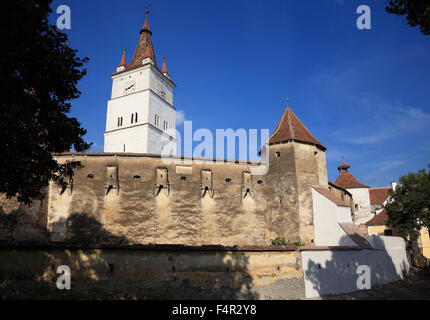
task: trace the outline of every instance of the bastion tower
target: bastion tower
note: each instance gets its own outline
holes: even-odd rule
[[[312,193],[312,187],[321,187],[328,190],[328,179],[327,174],[325,148],[310,132],[299,119],[288,105],[287,99],[287,106],[276,128],[268,140],[269,150],[269,170],[265,179],[271,182],[273,201],[269,206],[277,206],[276,213],[278,217],[276,225],[281,227],[276,233],[282,234],[289,239],[296,238],[307,244],[312,244],[314,240],[314,223]]]
[[[150,153],[155,154],[167,153],[176,155],[175,124],[176,110],[173,104],[173,90],[175,86],[167,70],[166,63],[164,57],[161,71],[157,65],[148,20],[148,11],[146,11],[146,17],[144,25],[140,32],[140,37],[133,57],[130,63],[126,64],[126,55],[125,48],[120,65],[112,75],[112,88],[111,99],[108,100],[104,148],[104,152]]]

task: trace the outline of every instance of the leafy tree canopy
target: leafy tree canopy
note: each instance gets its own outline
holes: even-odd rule
[[[390,0],[386,8],[385,9],[387,12],[399,15],[405,15],[409,25],[413,27],[419,26],[421,32],[426,35],[430,35],[430,0]]]
[[[0,192],[10,197],[16,196],[20,202],[29,202],[40,195],[43,188],[52,180],[62,183],[64,175],[72,174],[73,163],[59,164],[53,157],[52,153],[68,151],[73,146],[76,151],[84,151],[91,146],[82,139],[86,132],[76,118],[68,117],[71,106],[69,101],[78,97],[80,93],[76,86],[78,81],[87,73],[83,66],[89,58],[77,58],[77,51],[69,47],[67,36],[55,26],[48,23],[48,17],[52,10],[50,6],[52,0],[2,0],[2,22],[1,35],[2,43],[0,54],[1,63],[0,82],[1,93],[0,112]]]
[[[415,173],[410,173],[400,177],[399,182],[402,184],[396,188],[395,191],[390,190],[390,196],[392,200],[384,206],[388,216],[387,225],[395,228],[400,235],[409,236],[411,241],[416,240],[419,234],[419,230],[424,226],[430,230],[430,163],[428,166],[429,170],[422,169]]]

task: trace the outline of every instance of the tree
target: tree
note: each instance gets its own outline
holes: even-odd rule
[[[420,229],[424,226],[430,230],[430,164],[428,164],[429,172],[424,169],[420,170],[416,173],[409,173],[400,177],[398,181],[402,184],[396,188],[395,191],[390,190],[390,194],[391,200],[385,206],[388,217],[386,225],[395,228],[396,232],[401,235],[409,238],[410,242],[414,241],[418,238]]]
[[[57,163],[52,154],[67,151],[73,146],[76,151],[86,151],[91,146],[82,138],[86,133],[76,118],[67,116],[71,108],[70,100],[79,97],[80,93],[76,86],[78,81],[87,73],[83,66],[89,59],[76,57],[77,51],[69,47],[67,35],[48,22],[48,17],[52,10],[50,6],[52,0],[2,0],[2,24],[1,33],[2,45],[0,51],[1,66],[0,79],[1,96],[0,109],[0,192],[10,197],[17,197],[18,201],[28,203],[33,199],[38,197],[51,180],[64,184],[64,176],[71,175],[78,163]]]
[[[390,0],[386,8],[385,9],[387,12],[399,15],[405,15],[409,25],[413,27],[418,26],[420,27],[420,31],[425,35],[430,35],[430,0]]]

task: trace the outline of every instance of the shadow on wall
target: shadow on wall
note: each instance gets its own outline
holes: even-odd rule
[[[371,250],[366,249],[360,250],[335,250],[313,251],[303,251],[302,253],[305,282],[306,297],[312,297],[345,293],[366,289],[364,273],[367,268],[370,274],[369,283],[371,288],[375,285],[389,283],[403,279],[409,273],[409,263],[406,251],[402,248],[390,248],[384,249],[380,244],[376,244],[377,249]]]
[[[67,240],[63,245],[68,248],[0,248],[0,298],[5,299],[181,299],[258,299],[258,294],[252,290],[252,278],[248,271],[248,256],[241,252],[222,251],[222,247],[214,246],[194,247],[190,250],[181,245],[135,246],[127,248],[128,240],[123,236],[115,235],[104,229],[100,222],[83,214],[72,214],[67,220],[58,221],[59,226],[67,226]],[[55,272],[60,265],[68,265],[71,270],[71,290],[57,290],[56,281],[60,275]],[[125,247],[120,249],[93,249],[100,243]]]

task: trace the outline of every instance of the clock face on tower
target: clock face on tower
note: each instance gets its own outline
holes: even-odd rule
[[[166,99],[166,93],[167,89],[165,87],[162,83],[158,82],[157,85],[157,94],[163,98],[164,99]]]
[[[124,94],[128,94],[135,91],[136,88],[136,84],[134,80],[130,81],[129,81],[124,84]]]

